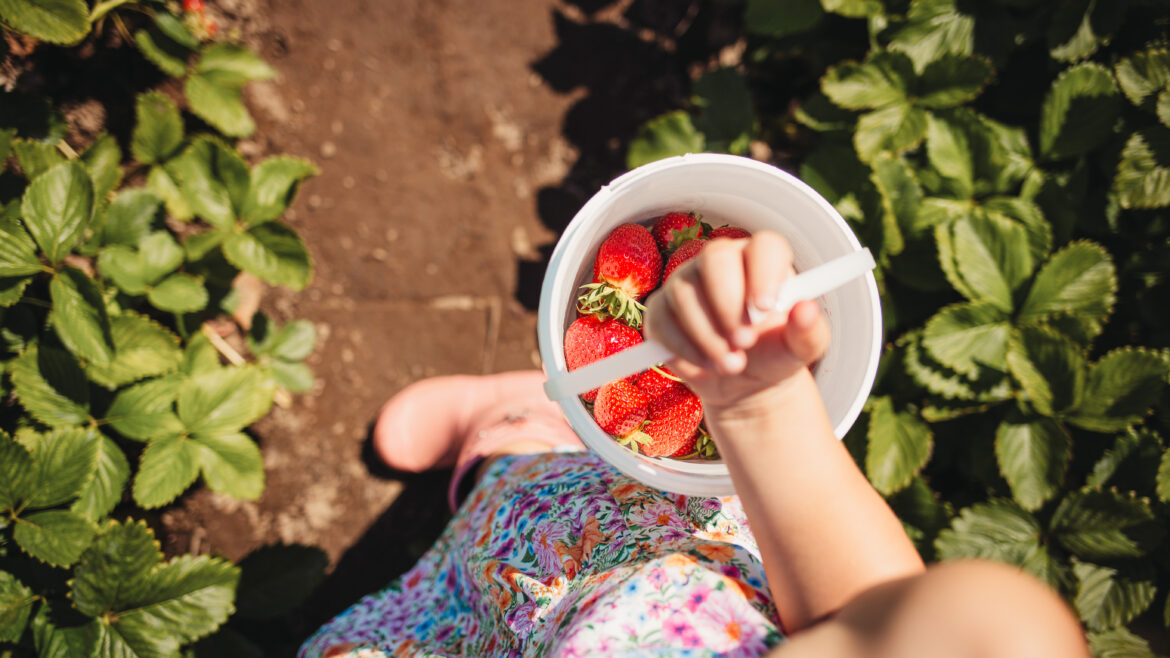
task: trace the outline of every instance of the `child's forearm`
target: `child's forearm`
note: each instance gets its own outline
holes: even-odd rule
[[[766,396],[735,408],[707,410],[707,422],[729,469],[761,551],[764,567],[785,629],[795,632],[840,609],[857,594],[880,582],[922,572],[922,562],[894,514],[861,473],[834,434],[811,375],[805,371],[786,383],[783,395]]]

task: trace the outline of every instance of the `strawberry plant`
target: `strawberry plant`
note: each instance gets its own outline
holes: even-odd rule
[[[888,499],[926,559],[987,558],[1015,564],[1051,584],[1078,612],[1096,655],[1147,656],[1170,651],[1165,641],[1170,623],[1170,475],[1170,318],[1166,310],[1170,279],[1170,16],[1159,2],[887,0],[746,0],[741,4],[747,48],[740,64],[713,69],[696,80],[692,103],[646,123],[627,152],[630,166],[684,152],[707,149],[745,154],[749,140],[765,144],[837,207],[878,259],[887,344],[874,394],[846,443],[875,486]],[[714,78],[727,90],[747,89],[711,100]]]
[[[281,327],[259,313],[235,349],[213,327],[238,304],[233,282],[242,274],[299,291],[308,284],[313,267],[300,236],[280,221],[301,181],[317,173],[311,162],[279,155],[248,164],[228,139],[251,133],[255,126],[239,96],[244,83],[275,74],[261,58],[240,45],[213,41],[203,2],[176,6],[156,1],[0,0],[0,20],[29,49],[81,43],[106,28],[115,30],[167,74],[185,78],[181,102],[159,90],[145,90],[134,98],[133,130],[121,140],[103,134],[85,144],[65,139],[67,123],[35,89],[0,93],[0,345],[4,402],[0,407],[0,655],[85,656],[178,656],[194,649],[202,656],[245,642],[238,629],[213,634],[238,608],[245,619],[264,619],[305,597],[325,565],[315,549],[274,546],[242,570],[221,557],[181,555],[165,560],[141,512],[170,504],[197,482],[227,496],[254,501],[265,488],[260,448],[245,430],[283,396],[312,388],[313,376],[303,362],[317,340],[312,323],[294,320]],[[218,132],[189,132],[184,109]],[[93,47],[119,47],[116,42],[92,40]]]

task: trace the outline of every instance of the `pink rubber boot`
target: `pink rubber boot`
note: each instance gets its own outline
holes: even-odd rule
[[[373,440],[375,449],[386,463],[397,470],[415,472],[454,466],[455,470],[449,490],[449,501],[454,511],[459,485],[481,460],[510,443],[533,440],[553,448],[562,446],[581,447],[581,442],[565,421],[557,404],[547,399],[543,391],[544,373],[534,370],[510,372],[484,376],[459,375],[433,378],[414,383],[393,397],[383,408],[374,429]]]

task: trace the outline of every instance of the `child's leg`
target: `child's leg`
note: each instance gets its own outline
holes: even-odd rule
[[[901,658],[940,656],[962,658],[1087,658],[1089,654],[1079,622],[1060,598],[1044,584],[1014,568],[990,562],[961,562],[932,566],[925,573],[876,586],[857,597],[833,617],[794,636],[771,655],[777,658],[810,658],[828,656],[843,658]]]

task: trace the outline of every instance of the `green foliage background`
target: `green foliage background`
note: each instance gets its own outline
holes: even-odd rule
[[[741,3],[746,49],[740,66],[711,68],[694,82],[691,104],[645,123],[627,153],[630,166],[685,152],[708,150],[747,154],[753,141],[764,144],[837,207],[878,260],[887,343],[876,387],[847,444],[875,487],[887,498],[925,558],[935,560],[981,557],[1019,565],[1059,591],[1078,613],[1098,656],[1149,656],[1170,651],[1170,541],[1170,433],[1170,6],[1153,0],[747,0]]]
[[[317,548],[266,546],[238,566],[218,557],[184,555],[165,559],[141,512],[170,504],[198,480],[218,493],[254,501],[265,488],[260,448],[244,430],[268,412],[279,390],[307,391],[314,383],[304,362],[316,340],[314,325],[299,319],[281,327],[258,314],[246,342],[251,359],[224,364],[205,322],[230,312],[238,301],[231,284],[240,272],[298,291],[308,285],[313,265],[299,236],[280,220],[301,181],[317,172],[310,162],[282,155],[248,165],[229,139],[251,135],[256,126],[240,98],[244,84],[276,75],[260,57],[243,46],[210,40],[193,14],[159,0],[0,0],[1,25],[41,50],[90,42],[95,49],[117,47],[92,35],[114,29],[164,74],[183,79],[181,99],[150,89],[137,94],[128,154],[113,136],[101,135],[79,153],[64,139],[69,126],[48,99],[17,90],[0,96],[0,287],[0,511],[0,656],[180,656],[261,655],[238,628],[224,625],[229,618],[266,621],[285,613],[306,597],[323,575],[325,557]],[[135,80],[113,82],[129,89]]]

